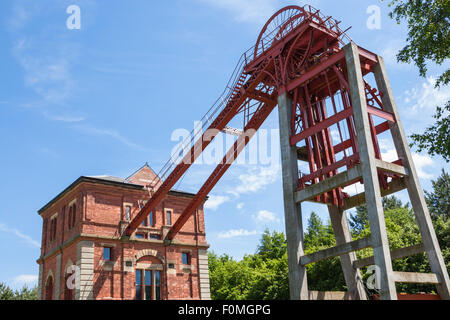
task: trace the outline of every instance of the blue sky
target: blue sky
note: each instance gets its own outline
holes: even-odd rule
[[[0,34],[3,45],[0,54],[1,85],[0,92],[0,147],[3,152],[0,160],[3,182],[0,187],[3,206],[0,212],[0,280],[16,287],[36,283],[42,222],[36,211],[81,175],[111,175],[125,177],[147,162],[158,172],[178,142],[170,140],[174,130],[182,128],[190,131],[221,93],[241,53],[253,45],[264,22],[287,2],[272,0],[236,0],[148,1],[38,0],[12,0],[0,2]],[[206,212],[207,239],[216,253],[227,253],[238,259],[255,250],[264,227],[284,231],[281,173],[277,165],[247,165],[234,165],[211,193]],[[420,78],[414,66],[396,63],[395,55],[406,39],[406,28],[390,20],[386,4],[375,0],[349,1],[316,0],[309,3],[342,22],[341,28],[353,27],[347,34],[358,44],[385,57],[393,88],[407,135],[422,130],[433,121],[434,108],[450,97],[449,87],[436,91],[433,87],[433,81],[443,68],[432,66],[428,78]],[[431,189],[430,179],[436,178],[442,168],[450,169],[441,158],[414,154],[423,189]],[[214,167],[195,164],[192,171],[177,188],[195,192]],[[66,8],[73,3],[81,8],[81,30],[69,30],[66,26]],[[370,15],[365,12],[371,4],[381,7],[381,30],[369,30],[365,24]],[[305,220],[313,209],[327,220],[325,207],[304,205]],[[276,111],[262,127],[270,132],[278,128]],[[386,141],[382,151],[389,159],[393,152],[393,145]],[[406,193],[399,195],[406,202]],[[288,4],[303,4],[300,0]]]

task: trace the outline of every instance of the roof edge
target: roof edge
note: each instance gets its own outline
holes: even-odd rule
[[[121,187],[134,189],[141,190],[145,189],[145,187],[141,185],[108,180],[103,179],[99,178],[85,176],[81,176],[77,179],[46,204],[42,208],[37,211],[39,215],[45,210],[47,209],[66,194],[68,192],[73,189],[78,185],[84,182],[100,183],[100,184],[117,186]],[[179,190],[170,190],[168,194],[189,197],[193,198],[195,194]]]

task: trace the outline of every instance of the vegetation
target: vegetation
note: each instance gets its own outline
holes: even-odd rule
[[[266,230],[254,255],[247,255],[240,261],[236,261],[227,255],[219,256],[213,253],[209,253],[209,263],[212,299],[225,300],[266,300],[289,299],[287,252],[285,234]],[[383,198],[383,203],[386,225],[390,247],[394,249],[415,245],[421,242],[420,235],[413,211],[408,204],[404,204],[394,196]],[[433,192],[426,192],[426,197],[433,219],[435,230],[443,252],[444,259],[447,263],[447,269],[450,270],[450,241],[449,196],[450,176],[443,170],[441,175],[433,184]],[[323,291],[346,291],[346,286],[338,257],[307,266],[309,289]],[[309,218],[304,238],[306,254],[337,245],[330,222],[324,223],[314,211]],[[393,261],[393,267],[395,271],[416,272],[431,272],[425,253]],[[349,222],[353,238],[357,239],[369,236],[370,232],[366,207],[362,206],[356,209],[356,213],[350,216]],[[398,292],[414,293],[421,292],[434,292],[435,288],[431,285],[397,284]],[[372,249],[366,249],[358,252],[358,259],[373,255]],[[361,269],[364,281],[370,275]]]
[[[408,31],[408,36],[406,45],[398,54],[396,59],[400,62],[413,63],[418,67],[420,75],[425,77],[428,71],[427,64],[430,62],[440,65],[444,64],[450,57],[450,1],[446,0],[391,0],[389,5],[394,8],[389,17],[396,20],[399,24],[404,20],[406,20]],[[419,151],[425,150],[432,155],[441,155],[448,163],[450,160],[450,101],[448,101],[445,106],[437,106],[434,125],[427,128],[423,134],[413,134],[411,137],[416,144]],[[447,85],[450,83],[450,69],[446,69],[439,77],[436,82],[436,88]]]
[[[25,286],[20,290],[13,290],[8,286],[0,281],[0,300],[37,300],[38,296],[37,287],[31,288],[31,289]]]

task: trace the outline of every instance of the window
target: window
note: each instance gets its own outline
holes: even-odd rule
[[[57,219],[56,217],[50,220],[50,241],[52,241],[56,238],[57,224]]]
[[[68,222],[68,229],[71,229],[72,221],[73,207],[71,206],[69,207]]]
[[[64,296],[64,300],[74,300],[74,289],[69,288],[68,283],[67,285],[69,278],[73,275],[68,273],[65,276],[65,282]]]
[[[136,273],[136,300],[142,300],[142,270],[138,270],[137,268]]]
[[[112,248],[108,247],[104,247],[103,250],[103,260],[107,261],[111,261],[112,260],[112,256],[111,254],[112,252]]]
[[[151,213],[150,211],[149,218],[149,226],[153,227],[155,226],[155,222],[154,213],[153,210]]]
[[[131,206],[127,205],[125,208],[125,219],[126,221],[130,221],[131,219]]]
[[[161,238],[161,236],[156,234],[150,234],[150,239],[156,240],[160,240]]]
[[[135,284],[136,288],[136,300],[161,300],[161,272],[156,270],[155,271],[149,270],[144,270],[136,269],[136,280]]]
[[[183,252],[182,255],[182,264],[187,265],[191,264],[190,263],[190,257],[189,253]]]
[[[142,239],[146,238],[146,235],[141,233],[136,233],[136,238],[138,239]]]
[[[69,207],[68,228],[68,229],[72,229],[75,225],[76,219],[76,204],[74,204]]]
[[[152,296],[152,275],[150,270],[146,270],[144,279],[145,281],[145,300],[151,300]]]
[[[76,226],[75,225],[76,219],[76,204],[73,204],[73,208],[72,221],[72,227]]]
[[[167,210],[166,213],[166,225],[168,226],[172,225],[172,212],[171,210]]]
[[[147,226],[147,216],[142,222],[141,226],[142,225],[143,226]]]
[[[45,293],[46,295],[46,300],[53,300],[53,278],[51,277],[49,277],[47,281]]]
[[[64,206],[61,208],[61,212],[62,226],[62,230],[63,232],[65,227],[66,211],[66,206]]]
[[[155,300],[161,300],[161,276],[160,271],[154,271],[155,275]]]

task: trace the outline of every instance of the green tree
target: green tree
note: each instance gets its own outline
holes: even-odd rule
[[[8,286],[5,284],[0,282],[0,300],[37,300],[38,298],[38,292],[37,287],[32,288],[28,288],[27,286],[22,287],[22,289],[18,290],[13,290]]]
[[[236,261],[226,254],[219,256],[213,252],[209,252],[209,265],[211,289],[211,295],[213,299],[227,300],[282,300],[289,299],[288,263],[285,233],[266,230],[261,238],[255,254],[244,256],[241,261]],[[411,246],[422,242],[414,214],[409,205],[405,205],[395,196],[383,198],[383,205],[390,250]],[[341,267],[339,256],[332,259],[324,260],[307,266],[309,290],[328,291],[343,291],[347,290]],[[324,223],[314,211],[308,220],[304,237],[305,253],[307,254],[337,245],[336,244],[330,221]],[[438,213],[448,207],[448,174],[444,173],[433,183],[434,191],[427,194],[431,210],[432,205]],[[446,215],[440,214],[433,219],[436,232],[448,269],[450,270],[450,220]],[[430,273],[430,268],[425,252],[413,256],[393,260],[393,268],[397,271]],[[367,219],[367,210],[365,206],[361,206],[350,220],[353,237],[357,239],[370,236],[370,228]],[[407,293],[426,292],[434,292],[435,287],[431,285],[403,284],[397,284],[398,291]],[[373,250],[368,248],[357,252],[358,259],[373,256]],[[369,275],[363,268],[362,273],[364,281]]]
[[[355,234],[358,234],[362,232],[368,224],[368,220],[367,207],[365,204],[360,206],[356,207],[356,213],[354,214],[350,214],[349,224],[352,230]]]
[[[430,62],[440,65],[447,61],[450,56],[450,1],[446,0],[391,0],[389,6],[393,7],[390,17],[396,20],[399,24],[406,19],[408,34],[406,46],[397,54],[397,61],[409,63],[413,62],[419,69],[420,76],[426,77],[428,70],[427,64]],[[448,101],[445,106],[437,106],[437,111],[434,117],[436,121],[435,124],[426,129],[425,133],[412,135],[411,137],[416,144],[419,151],[426,150],[432,155],[441,155],[447,162],[450,161],[450,101]],[[436,87],[440,87],[446,85],[450,82],[450,69],[446,69],[439,77],[436,82]]]
[[[313,248],[328,247],[332,246],[335,242],[333,232],[329,223],[325,225],[318,215],[314,212],[312,212],[308,220],[307,225],[306,232],[304,236],[305,250],[309,248]]]
[[[363,232],[368,226],[368,219],[367,208],[366,204],[356,207],[356,211],[355,214],[350,214],[349,224],[355,236]],[[408,207],[410,204],[403,205],[400,199],[399,199],[393,195],[389,197],[384,197],[382,200],[383,209],[384,211],[392,209],[404,207]]]
[[[257,249],[257,254],[266,261],[272,259],[279,259],[283,257],[287,250],[287,246],[286,239],[284,233],[275,231],[271,234],[267,228],[262,236],[262,237],[259,245]]]
[[[12,289],[11,291],[11,288],[5,284],[1,282],[0,283],[0,300],[14,300],[14,293]]]
[[[309,290],[326,291],[341,291],[345,290],[345,281],[341,267],[339,257],[334,258],[307,265],[308,286]],[[332,227],[329,221],[325,224],[315,212],[312,212],[307,224],[307,226],[304,238],[305,248],[305,254],[309,254],[321,250],[335,246],[336,244]]]
[[[450,176],[443,168],[441,174],[437,179],[432,181],[433,192],[429,192],[425,191],[425,195],[428,207],[433,220],[437,220],[441,215],[444,220],[448,220],[450,216]]]

